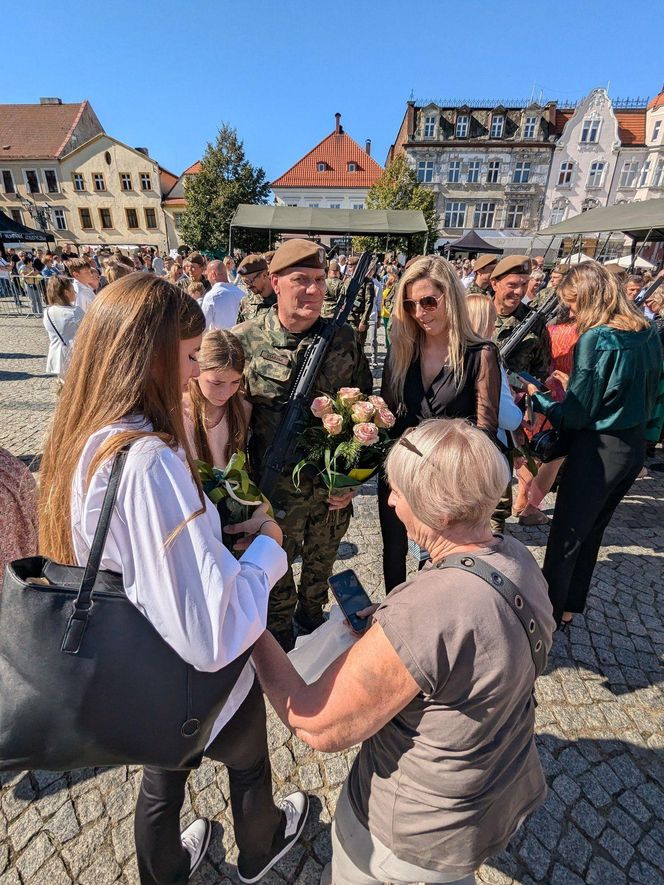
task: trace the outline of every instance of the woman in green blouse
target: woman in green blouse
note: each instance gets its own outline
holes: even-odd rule
[[[559,295],[575,317],[580,337],[575,349],[572,373],[569,377],[554,373],[568,389],[562,404],[530,387],[536,409],[544,413],[563,436],[568,454],[559,487],[543,568],[557,624],[569,624],[574,613],[583,613],[603,534],[616,508],[640,472],[645,458],[645,427],[656,396],[662,357],[661,345],[655,328],[625,296],[615,278],[596,262],[586,262],[570,271],[559,286]]]

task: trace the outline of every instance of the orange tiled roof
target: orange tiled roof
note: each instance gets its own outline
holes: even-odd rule
[[[651,100],[648,105],[648,110],[655,109],[664,106],[664,88],[660,93]]]
[[[58,157],[68,142],[88,103],[84,101],[79,103],[59,104],[10,104],[0,105],[0,159],[54,159]]]
[[[193,174],[198,174],[201,170],[201,161],[197,161],[181,173],[184,175]]]
[[[563,131],[565,125],[571,118],[574,112],[573,110],[560,110],[556,109],[555,120],[555,134],[559,136]]]
[[[633,111],[626,111],[618,110],[614,112],[618,123],[620,142],[625,145],[645,145],[645,136],[646,114],[645,110],[641,109]]]
[[[346,133],[335,130],[310,151],[287,171],[271,183],[272,187],[310,187],[323,188],[356,187],[369,188],[383,172],[381,166]],[[348,162],[357,163],[357,172],[348,172]],[[326,162],[327,168],[322,172],[316,171],[319,162]]]

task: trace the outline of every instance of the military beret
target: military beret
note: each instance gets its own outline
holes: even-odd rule
[[[238,273],[242,276],[254,274],[267,270],[268,264],[263,255],[254,253],[246,256],[240,263],[238,267]]]
[[[269,269],[271,274],[278,273],[293,267],[302,267],[318,269],[325,269],[325,249],[313,241],[298,238],[288,240],[277,249],[270,263]]]
[[[559,274],[563,276],[569,272],[571,268],[569,264],[560,264],[553,267],[551,272]]]
[[[616,263],[611,263],[609,264],[605,264],[604,267],[606,271],[615,276],[626,275],[626,270],[620,265]]]
[[[268,265],[269,265],[271,261],[275,254],[275,250],[270,250],[263,253],[263,257],[264,257]]]
[[[328,269],[331,271],[338,271],[339,269],[339,263],[337,259],[331,259],[329,263]]]
[[[516,274],[530,274],[531,270],[531,260],[527,256],[519,255],[514,255],[503,258],[499,261],[491,274],[491,279],[497,279],[503,276],[511,273]]]
[[[187,255],[187,260],[192,263],[203,266],[205,266],[206,262],[204,257],[199,253],[194,252]]]
[[[482,254],[475,258],[474,267],[475,272],[481,271],[488,272],[485,270],[498,262],[498,256],[490,254]]]

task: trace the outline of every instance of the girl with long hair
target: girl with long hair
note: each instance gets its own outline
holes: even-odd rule
[[[616,508],[642,469],[646,449],[645,430],[657,393],[663,351],[655,328],[627,298],[615,277],[594,260],[571,269],[559,285],[558,292],[576,322],[579,339],[574,349],[573,364],[565,398],[561,403],[529,386],[535,405],[563,435],[567,454],[564,471],[560,480],[543,569],[558,625],[570,623],[574,614],[583,612],[604,532]]]
[[[225,468],[233,453],[245,449],[251,406],[243,397],[243,375],[245,360],[244,351],[239,340],[229,330],[212,330],[204,335],[198,356],[199,376],[189,380],[188,390],[183,396],[185,411],[185,428],[191,447],[197,458],[219,468]]]
[[[228,531],[257,535],[238,562],[223,545],[218,510],[204,497],[183,424],[182,393],[198,372],[197,358],[205,321],[199,306],[183,290],[152,274],[133,273],[107,286],[91,305],[77,334],[76,346],[44,452],[41,469],[40,552],[60,562],[82,565],[87,561],[115,455],[129,445],[100,567],[121,574],[126,595],[177,654],[198,670],[216,672],[249,649],[265,629],[269,590],[287,569],[282,532],[262,504],[250,520]],[[249,664],[242,671],[211,732],[205,755],[228,765],[240,880],[254,882],[291,848],[301,832],[308,808],[306,796],[297,792],[276,805],[272,798],[264,701]],[[185,882],[202,861],[210,840],[211,824],[198,818],[181,835],[178,826],[189,771],[145,767],[134,822],[141,885]]]
[[[48,279],[46,290],[46,298],[47,306],[44,312],[43,322],[49,338],[49,348],[46,366],[46,373],[56,375],[62,380],[71,358],[73,340],[84,315],[83,310],[75,304],[76,295],[71,278],[55,275]]]
[[[428,418],[468,418],[496,441],[501,384],[501,376],[496,346],[473,331],[467,309],[465,291],[449,262],[439,257],[422,257],[408,266],[397,286],[391,318],[390,335],[391,344],[383,376],[381,393],[397,420],[391,434],[396,438],[409,428]],[[383,567],[386,591],[405,581],[407,542],[405,530],[388,505],[389,489],[381,476],[378,489],[379,512],[383,542]]]

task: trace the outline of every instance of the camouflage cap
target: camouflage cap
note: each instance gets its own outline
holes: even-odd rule
[[[475,259],[474,266],[475,272],[483,271],[485,273],[489,272],[489,268],[493,269],[492,266],[498,264],[498,256],[494,254],[482,254]]]
[[[491,279],[497,279],[508,274],[530,274],[531,270],[531,260],[527,256],[521,255],[513,255],[501,259],[497,264],[491,274]]]
[[[325,269],[325,249],[312,240],[293,238],[282,244],[276,251],[270,263],[269,269],[271,274],[278,273],[293,267],[302,267],[318,269]]]
[[[268,269],[268,263],[263,255],[254,253],[246,256],[239,264],[237,271],[241,276],[244,276],[259,273]]]

